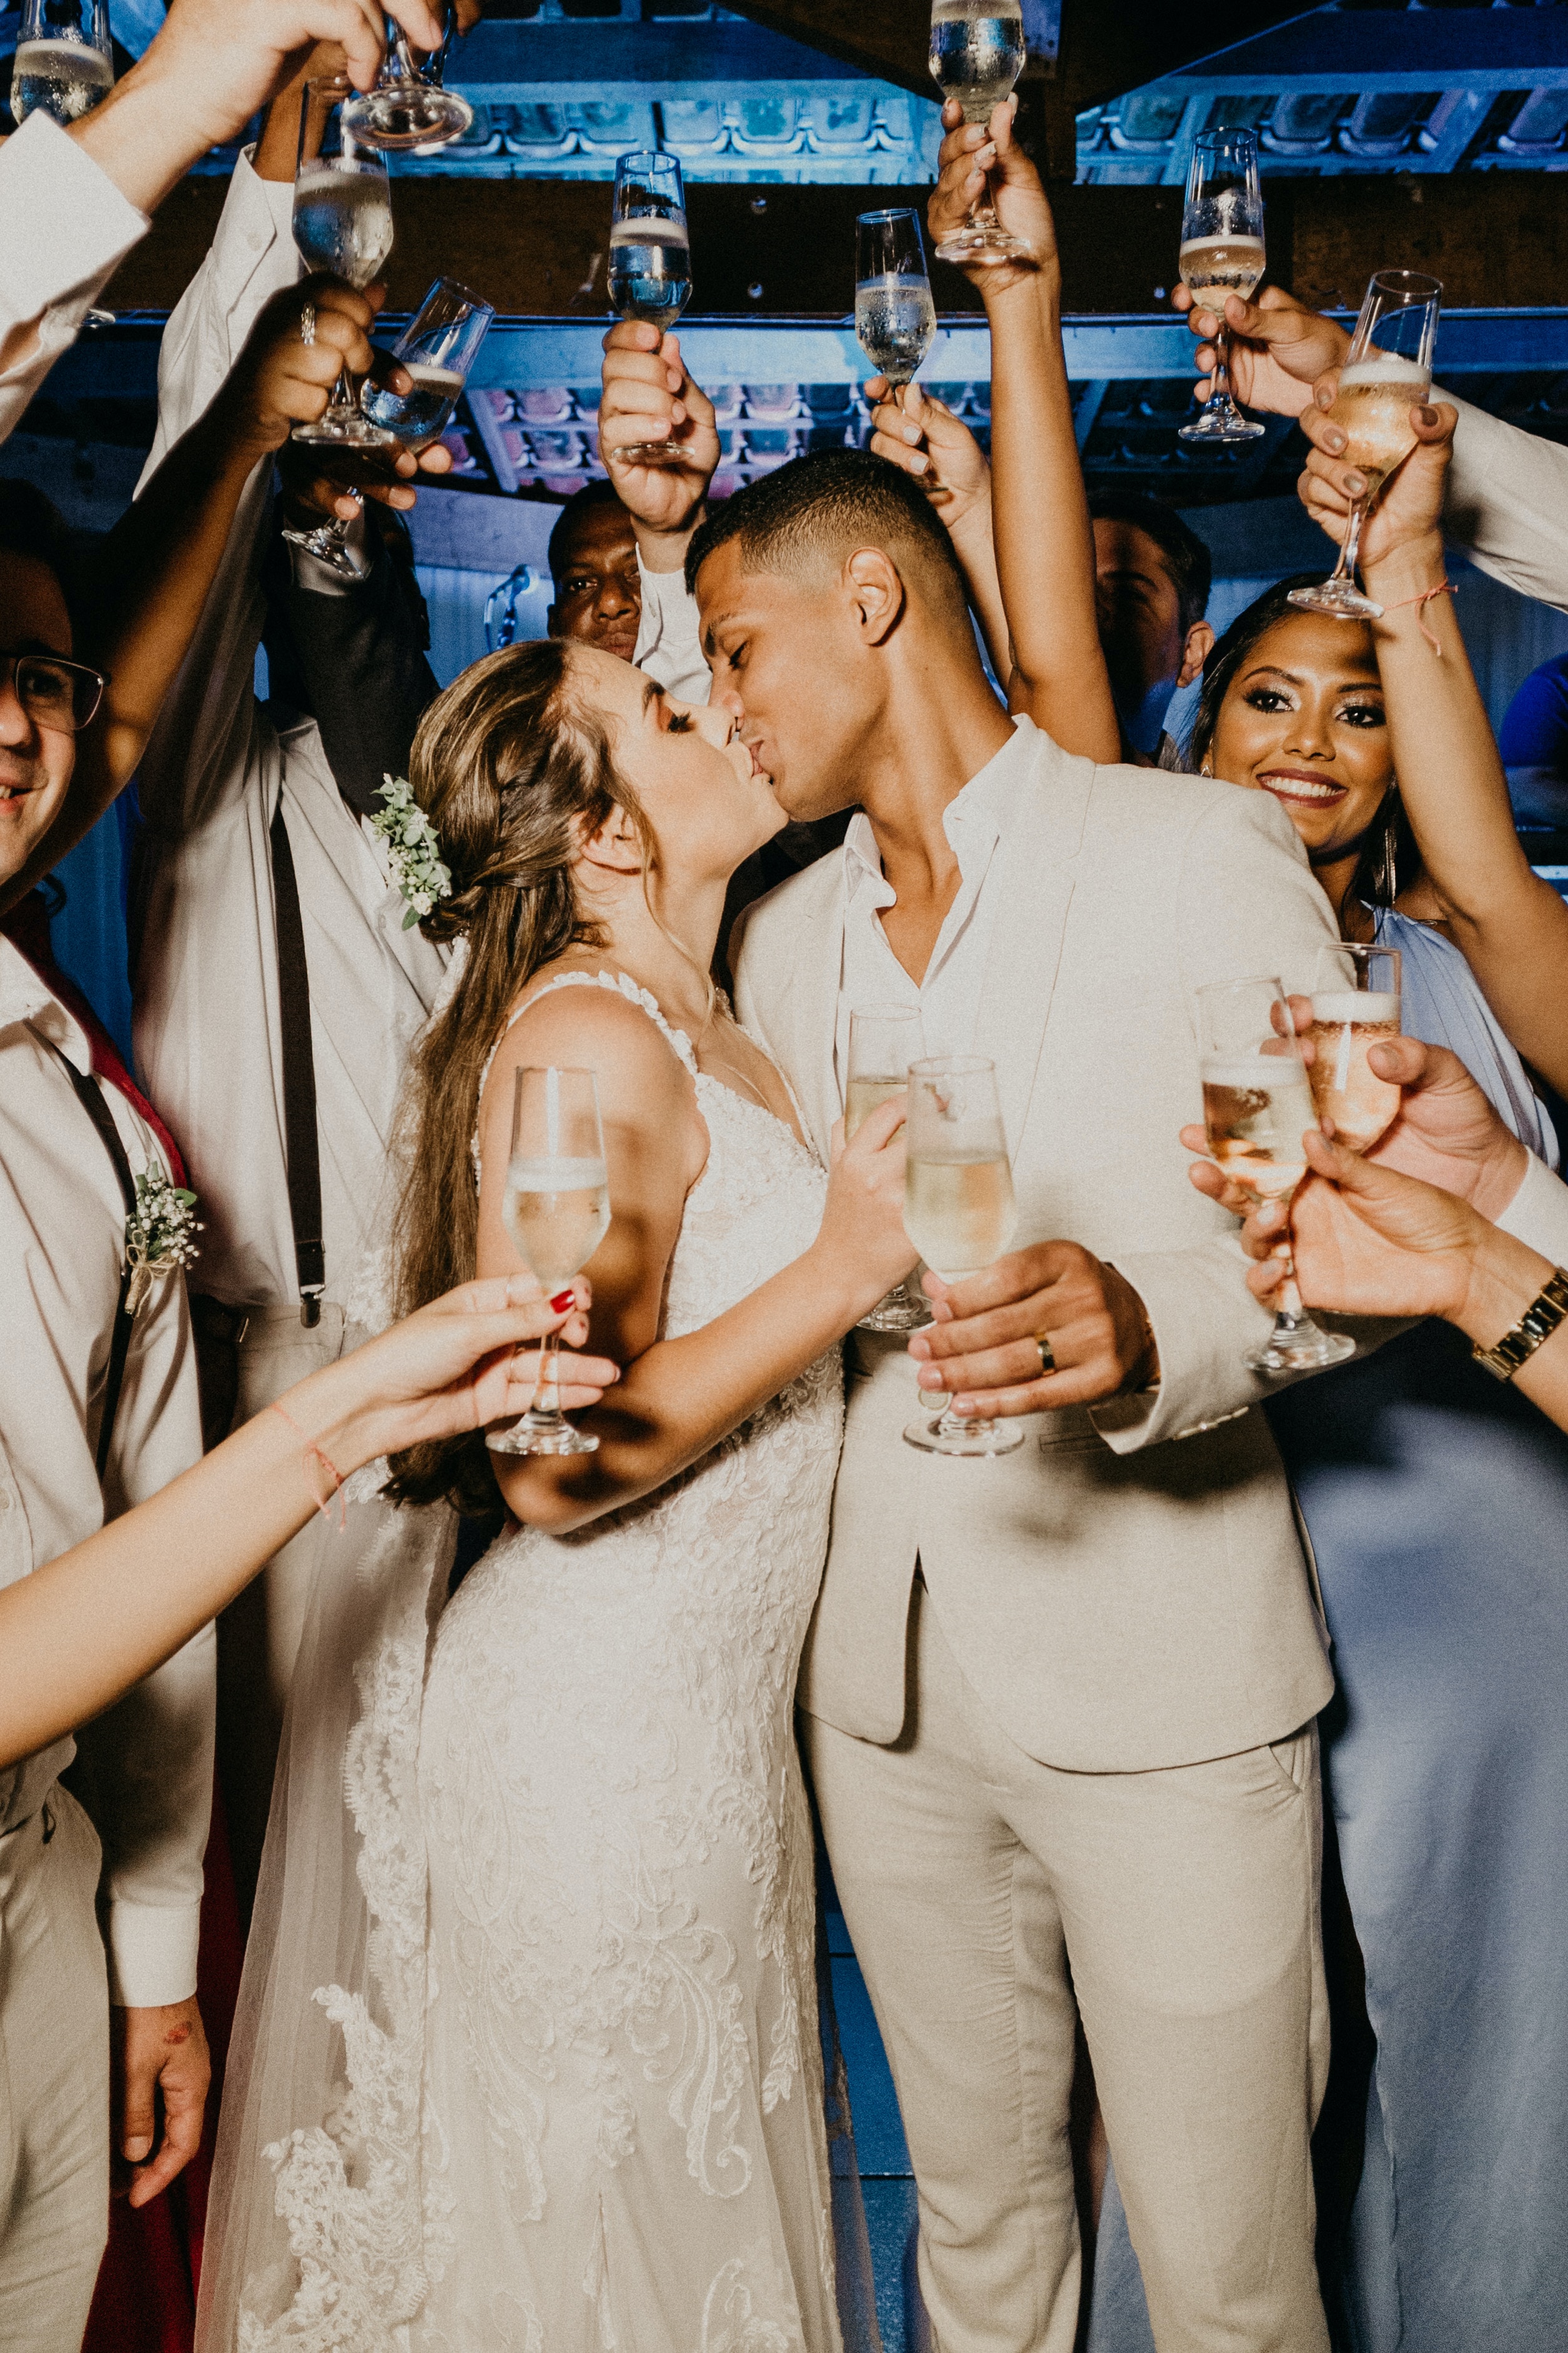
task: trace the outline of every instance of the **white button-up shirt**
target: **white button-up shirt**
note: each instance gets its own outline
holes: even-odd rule
[[[1032,772],[1036,730],[1027,719],[1018,719],[1011,740],[963,788],[944,811],[943,827],[960,866],[960,886],[945,915],[922,978],[918,984],[899,962],[882,928],[881,913],[897,901],[885,877],[870,821],[862,811],[852,817],[843,846],[847,892],[834,1066],[841,1101],[846,1090],[850,1018],[854,1011],[896,1004],[920,1012],[927,1056],[971,1052],[994,912],[994,894],[985,889],[1009,804]]]
[[[247,491],[192,648],[142,763],[138,786],[147,832],[135,988],[135,1047],[148,1089],[184,1151],[207,1224],[195,1286],[228,1304],[294,1304],[299,1291],[289,1201],[270,821],[281,803],[297,878],[309,971],[328,1299],[342,1304],[382,1203],[395,1109],[409,1045],[432,1008],[447,954],[402,923],[405,911],[374,836],[341,797],[313,720],[281,728],[253,695],[254,660],[266,611],[258,582],[270,468],[259,468]],[[212,248],[168,323],[160,359],[160,423],[149,470],[211,401],[268,297],[300,273],[290,233],[291,185],[262,181],[240,158]]]
[[[94,1465],[127,1225],[124,1200],[106,1146],[50,1048],[51,1040],[84,1075],[91,1071],[89,1043],[79,1023],[11,942],[0,935],[0,1296],[5,1300],[0,1366],[0,1587],[16,1581],[164,1486],[202,1453],[195,1367],[183,1278],[160,1277],[136,1317],[102,1488]],[[215,1644],[210,1626],[80,1735],[88,1800],[104,1844],[111,1998],[135,2007],[183,2000],[195,1991],[200,1905],[213,1774]],[[33,1815],[74,1753],[68,1738],[0,1773],[0,1831]],[[101,1086],[133,1173],[164,1166],[155,1136],[116,1088]]]
[[[711,677],[701,646],[699,610],[695,600],[686,590],[683,572],[654,573],[645,567],[639,549],[638,561],[642,601],[638,634],[632,659],[672,695],[689,703],[705,707],[710,697]]]
[[[0,369],[0,443],[10,435],[56,359],[75,342],[87,311],[124,256],[147,232],[149,222],[122,195],[103,171],[51,118],[39,110],[0,149],[0,358],[7,354],[13,336],[29,344],[26,357]]]

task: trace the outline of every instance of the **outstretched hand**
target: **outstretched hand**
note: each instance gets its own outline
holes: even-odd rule
[[[721,452],[712,404],[691,378],[681,354],[679,338],[644,322],[621,322],[605,334],[598,427],[601,457],[619,498],[634,519],[660,535],[689,532],[698,522]],[[637,444],[673,440],[680,451],[679,459],[649,464],[623,454]]]
[[[1044,277],[1059,280],[1059,260],[1053,214],[1037,169],[1013,138],[1017,104],[1016,94],[998,103],[987,124],[965,124],[958,101],[948,99],[941,115],[945,134],[939,153],[940,176],[928,204],[927,221],[933,244],[960,228],[973,204],[990,197],[1001,227],[1028,245],[1030,255],[960,264],[965,274],[983,293],[1000,293],[1023,280]]]
[[[1416,541],[1440,535],[1442,510],[1458,414],[1451,405],[1423,402],[1408,411],[1415,447],[1384,480],[1363,521],[1358,556],[1365,571]],[[1342,543],[1352,501],[1366,495],[1367,480],[1345,458],[1346,436],[1342,427],[1330,417],[1341,380],[1337,368],[1321,377],[1299,421],[1311,447],[1297,488],[1305,509],[1336,543]]]
[[[941,401],[914,381],[898,390],[879,375],[869,378],[864,388],[874,427],[869,448],[919,480],[944,524],[951,530],[978,511],[989,512],[991,476],[989,462],[972,431]]]
[[[1189,327],[1199,342],[1194,356],[1200,374],[1194,397],[1205,404],[1214,393],[1215,338],[1222,322],[1228,332],[1227,364],[1233,393],[1247,408],[1300,418],[1311,402],[1314,384],[1329,370],[1342,365],[1349,349],[1350,335],[1337,322],[1305,308],[1282,288],[1268,286],[1250,303],[1234,293],[1225,298],[1223,318],[1208,306],[1197,304],[1190,290],[1183,284],[1172,293],[1173,307],[1187,314]]]
[[[1458,1319],[1468,1291],[1472,1253],[1487,1222],[1458,1196],[1352,1153],[1315,1131],[1308,1131],[1305,1148],[1310,1172],[1287,1212],[1277,1204],[1247,1219],[1243,1242],[1258,1261],[1247,1273],[1248,1286],[1262,1302],[1270,1303],[1286,1273],[1284,1245],[1287,1226],[1299,1289],[1305,1305],[1343,1314]]]

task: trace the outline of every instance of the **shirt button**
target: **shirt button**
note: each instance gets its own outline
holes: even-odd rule
[[[6,1489],[0,1487],[0,1513],[7,1512],[11,1508],[12,1499],[10,1493]]]

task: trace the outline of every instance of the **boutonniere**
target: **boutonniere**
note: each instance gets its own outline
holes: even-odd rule
[[[134,1316],[150,1292],[153,1279],[190,1266],[200,1253],[194,1236],[205,1229],[193,1217],[197,1197],[193,1191],[174,1187],[161,1169],[153,1168],[136,1176],[137,1203],[126,1224],[126,1266],[131,1275],[126,1298],[127,1311]]]
[[[370,828],[384,846],[396,886],[407,905],[402,927],[406,930],[429,914],[437,900],[451,895],[451,873],[441,859],[439,836],[405,779],[384,775],[380,795],[385,807],[369,818]]]

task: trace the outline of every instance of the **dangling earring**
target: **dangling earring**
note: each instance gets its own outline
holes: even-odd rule
[[[1400,802],[1397,782],[1389,786],[1383,807],[1382,841],[1373,875],[1373,889],[1379,905],[1393,908],[1397,895],[1398,882],[1397,861]]]

